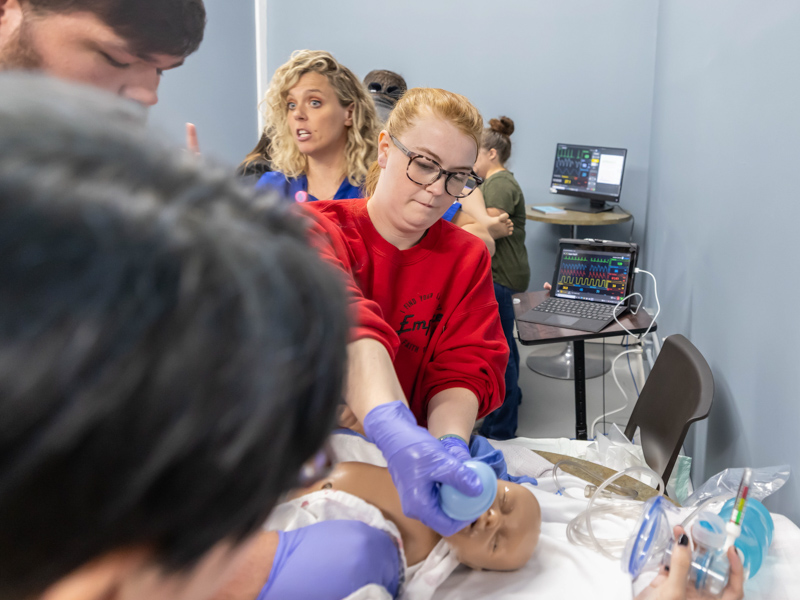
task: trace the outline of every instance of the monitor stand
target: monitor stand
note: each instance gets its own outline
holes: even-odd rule
[[[574,211],[590,213],[597,213],[609,211],[613,210],[613,205],[607,205],[604,200],[599,200],[591,199],[590,206],[570,206],[567,210]]]

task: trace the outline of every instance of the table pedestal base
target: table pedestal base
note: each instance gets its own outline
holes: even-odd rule
[[[537,348],[526,358],[526,365],[533,371],[547,377],[566,380],[575,380],[575,355],[573,342],[563,343],[564,349],[558,354],[552,355],[552,347],[557,344],[551,344]],[[585,370],[587,379],[598,377],[608,372],[611,367],[611,353],[607,348],[605,359],[603,361],[603,350],[601,344],[585,344]],[[543,354],[543,352],[549,348],[551,353]]]

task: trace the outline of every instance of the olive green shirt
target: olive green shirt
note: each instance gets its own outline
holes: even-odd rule
[[[495,240],[496,252],[492,259],[493,281],[516,292],[527,291],[530,278],[530,271],[525,243],[525,204],[522,190],[510,171],[504,170],[491,175],[481,186],[487,208],[496,208],[508,213],[514,225],[514,230],[511,236]]]

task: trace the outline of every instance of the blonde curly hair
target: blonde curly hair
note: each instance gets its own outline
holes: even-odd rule
[[[264,133],[270,140],[268,151],[272,167],[288,177],[296,177],[307,172],[308,158],[298,150],[290,130],[286,100],[289,91],[305,73],[314,72],[326,76],[336,93],[342,107],[353,105],[352,126],[348,128],[345,150],[347,177],[352,186],[362,186],[370,164],[376,157],[379,126],[372,99],[358,78],[346,67],[337,62],[331,54],[325,51],[299,50],[293,53],[289,61],[276,70],[262,104],[265,126]]]
[[[412,127],[420,116],[431,114],[436,117],[449,122],[464,134],[473,139],[476,146],[476,156],[482,140],[483,120],[481,114],[466,97],[446,90],[434,88],[411,88],[402,96],[390,114],[384,129],[397,137]],[[381,170],[376,160],[370,167],[364,186],[365,196],[371,196],[377,185]]]

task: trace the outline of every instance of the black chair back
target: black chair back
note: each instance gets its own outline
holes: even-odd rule
[[[625,436],[632,440],[636,427],[640,427],[643,453],[648,466],[661,475],[666,485],[691,424],[707,417],[711,409],[714,392],[714,381],[710,367],[696,347],[684,336],[677,334],[667,337],[651,372],[640,394],[625,431]]]

